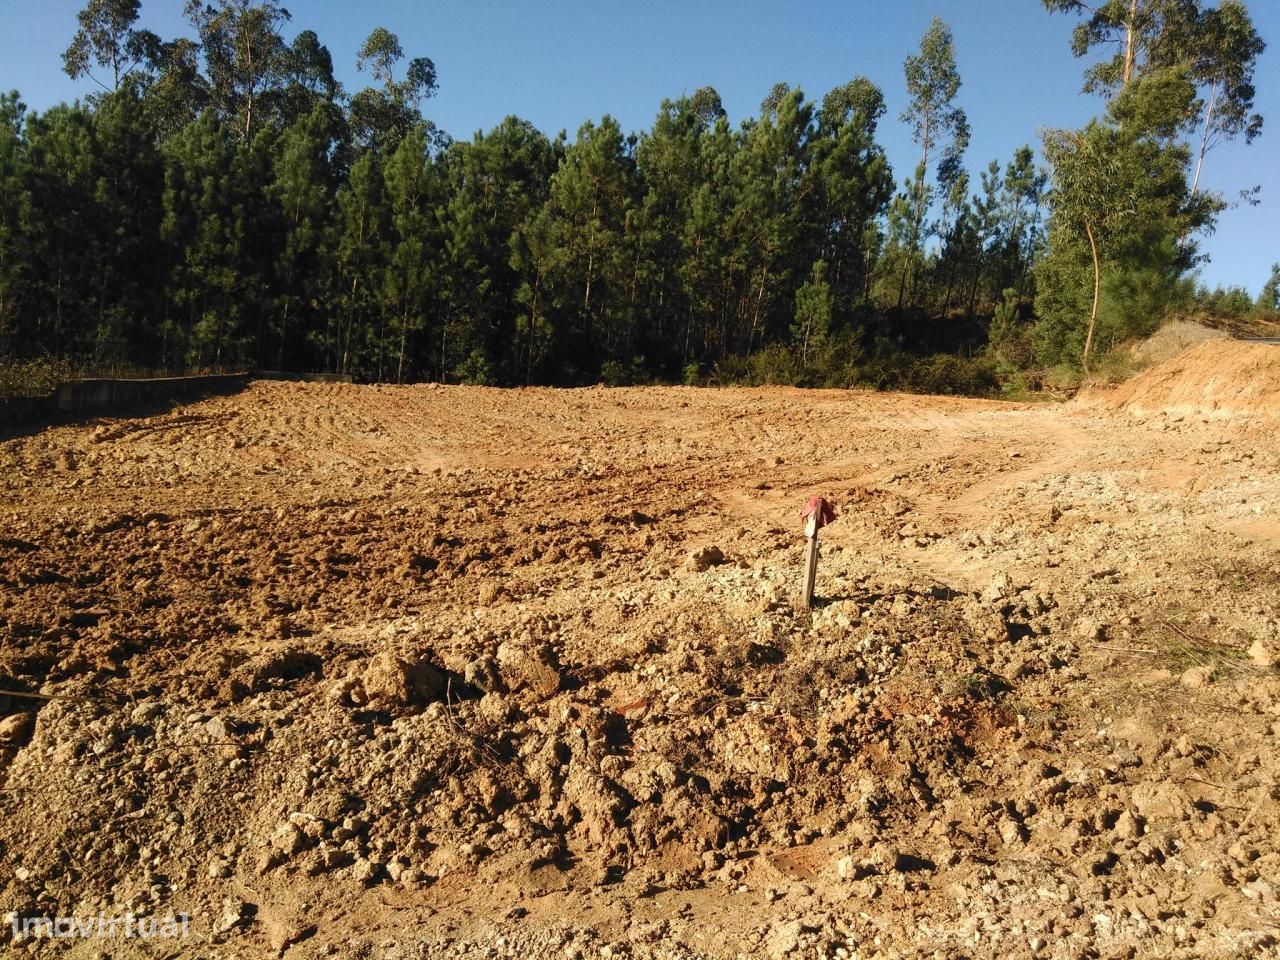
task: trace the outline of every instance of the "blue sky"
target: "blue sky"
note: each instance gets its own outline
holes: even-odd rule
[[[736,0],[630,0],[539,0],[366,0],[362,3],[285,0],[293,18],[288,33],[313,28],[332,52],[340,81],[351,91],[365,84],[354,68],[355,50],[373,27],[383,25],[399,35],[407,56],[431,56],[440,72],[440,94],[426,105],[428,115],[457,139],[517,114],[552,135],[563,128],[572,134],[583,120],[611,113],[630,131],[649,127],[661,100],[712,84],[735,122],[757,112],[759,102],[777,80],[800,86],[813,100],[859,73],[881,86],[890,108],[880,134],[900,180],[914,167],[916,149],[897,116],[906,101],[901,67],[935,13],[949,22],[955,34],[958,66],[964,83],[959,98],[974,131],[966,161],[973,175],[995,157],[1004,162],[1044,126],[1078,126],[1100,109],[1098,100],[1079,94],[1083,64],[1069,54],[1073,18],[1046,13],[1038,0],[841,0]],[[1261,206],[1228,210],[1203,246],[1213,259],[1201,271],[1206,284],[1239,284],[1256,294],[1280,255],[1280,2],[1255,0],[1249,4],[1256,26],[1270,44],[1257,69],[1258,106],[1269,126],[1253,145],[1227,144],[1210,153],[1202,182],[1231,196],[1256,183],[1263,187]],[[18,89],[30,107],[40,109],[90,92],[91,82],[72,83],[61,71],[60,55],[75,29],[75,14],[84,0],[0,0],[0,89]],[[142,0],[142,23],[166,38],[190,31],[181,18],[182,0]]]

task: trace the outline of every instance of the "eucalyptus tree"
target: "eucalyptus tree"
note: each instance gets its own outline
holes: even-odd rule
[[[74,80],[87,76],[106,91],[118,91],[134,72],[145,66],[153,56],[160,41],[152,32],[135,28],[140,13],[140,0],[90,0],[77,15],[78,29],[62,57],[65,72]],[[106,81],[93,73],[93,69],[95,65],[105,71]]]
[[[1042,0],[1049,11],[1075,13],[1084,17],[1073,31],[1072,52],[1081,58],[1109,45],[1117,51],[1086,68],[1084,91],[1100,93],[1113,100],[1139,79],[1170,73],[1195,89],[1197,96],[1182,98],[1175,119],[1178,130],[1193,135],[1198,142],[1191,194],[1197,194],[1206,153],[1221,143],[1242,137],[1248,144],[1261,132],[1263,119],[1254,109],[1255,91],[1253,81],[1256,64],[1265,47],[1242,0],[1223,0],[1218,6],[1202,8],[1200,0],[1112,0],[1093,7],[1079,0]]]
[[[323,109],[330,129],[335,129],[343,118],[338,101],[342,94],[341,84],[335,79],[331,52],[320,41],[314,31],[305,30],[300,32],[282,53],[280,72],[279,114],[281,123],[288,126],[309,115],[319,107]]]
[[[1036,305],[1041,320],[1037,334],[1049,359],[1075,359],[1070,354],[1079,346],[1079,361],[1087,371],[1101,320],[1100,309],[1105,293],[1113,303],[1109,324],[1116,336],[1144,333],[1171,298],[1188,263],[1175,238],[1205,225],[1217,209],[1210,197],[1191,198],[1185,176],[1189,152],[1184,145],[1170,146],[1159,126],[1143,129],[1131,118],[1146,111],[1135,99],[1160,95],[1159,86],[1132,83],[1102,121],[1093,121],[1081,131],[1050,130],[1044,134],[1045,154],[1052,171],[1049,199],[1052,207],[1048,250],[1038,266]],[[1087,272],[1091,297],[1084,294],[1081,272]],[[1080,235],[1088,242],[1081,252]]]
[[[152,73],[144,87],[143,98],[148,123],[158,139],[167,139],[195,120],[213,102],[210,84],[200,71],[200,44],[184,37],[173,40],[159,43],[151,55]]]
[[[199,0],[188,0],[183,12],[198,34],[206,67],[211,101],[220,116],[236,133],[241,142],[248,143],[271,115],[272,99],[277,95],[286,66],[288,50],[280,30],[291,18],[289,12],[273,0],[216,0],[216,5]]]
[[[380,86],[364,88],[352,96],[349,107],[350,122],[358,140],[365,145],[375,145],[389,152],[394,151],[403,137],[424,123],[420,110],[422,101],[435,95],[438,83],[436,68],[428,57],[413,58],[405,65],[402,77],[397,74],[405,55],[397,35],[383,27],[376,27],[358,49],[356,65],[359,72],[368,72]],[[435,139],[435,125],[427,124],[424,128],[431,141]]]
[[[1127,168],[1119,148],[1119,135],[1115,129],[1093,121],[1082,131],[1053,130],[1045,133],[1044,142],[1046,156],[1053,169],[1052,194],[1054,206],[1054,227],[1059,231],[1082,229],[1088,239],[1092,268],[1092,298],[1082,356],[1082,366],[1088,371],[1101,297],[1103,258],[1120,227],[1136,215],[1136,203],[1132,195],[1135,171]]]
[[[935,16],[922,38],[919,52],[908,56],[903,64],[909,101],[900,118],[911,128],[913,138],[921,148],[921,158],[907,190],[906,205],[906,260],[899,283],[898,308],[904,307],[913,284],[926,228],[925,221],[933,195],[927,181],[930,162],[934,161],[943,173],[955,167],[968,144],[969,130],[966,113],[954,102],[962,83],[955,62],[953,36],[949,26]]]
[[[1254,27],[1245,5],[1239,0],[1224,0],[1218,7],[1206,10],[1199,19],[1192,49],[1190,72],[1201,94],[1198,104],[1197,124],[1200,131],[1191,194],[1197,194],[1207,153],[1218,145],[1242,137],[1248,145],[1261,133],[1264,118],[1254,110],[1255,91],[1253,80],[1256,63],[1266,46]]]

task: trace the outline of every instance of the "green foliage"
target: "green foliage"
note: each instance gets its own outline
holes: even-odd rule
[[[1280,312],[1280,262],[1272,266],[1270,276],[1262,288],[1256,303],[1257,310],[1271,313]]]
[[[348,95],[335,80],[330,52],[310,29],[290,34],[290,13],[276,0],[185,0],[184,11],[195,37],[163,40],[138,27],[138,0],[86,0],[63,64],[91,90],[81,102],[30,115],[13,94],[0,98],[0,356],[71,358],[76,363],[162,367],[235,365],[337,371],[372,380],[442,379],[484,384],[697,382],[785,383],[990,393],[1034,364],[1081,363],[1091,330],[1099,351],[1147,330],[1188,296],[1197,232],[1211,226],[1222,199],[1186,182],[1212,144],[1258,133],[1251,78],[1262,44],[1237,0],[1206,10],[1195,0],[1138,0],[1138,23],[1131,3],[1048,5],[1086,13],[1076,48],[1093,53],[1120,39],[1122,57],[1091,67],[1087,83],[1106,96],[1107,114],[1080,131],[1050,133],[1045,153],[1053,165],[1052,192],[1030,146],[970,172],[961,161],[969,140],[951,31],[935,19],[904,63],[905,121],[920,150],[913,168],[895,175],[878,140],[887,97],[868,77],[855,76],[814,99],[784,82],[768,87],[758,115],[732,125],[714,88],[663,101],[649,129],[629,135],[608,115],[552,140],[516,117],[455,143],[422,113],[440,81],[430,58],[410,58],[390,29],[374,28],[355,56],[370,85]],[[1239,295],[1204,295],[1217,310],[1241,310]]]
[[[49,395],[57,388],[58,384],[74,377],[74,368],[68,360],[48,357],[39,357],[29,360],[11,360],[0,358],[0,398],[13,397],[40,397]]]
[[[813,264],[810,278],[797,291],[795,299],[795,318],[791,328],[792,342],[800,352],[802,366],[808,368],[812,354],[822,350],[830,334],[833,310],[833,296],[829,285],[826,281],[826,262],[819,260]]]
[[[430,58],[420,57],[409,61],[402,79],[397,79],[396,72],[398,65],[405,55],[397,35],[383,27],[376,27],[357,52],[356,68],[361,71],[368,70],[381,87],[364,88],[352,97],[350,105],[350,122],[357,141],[366,146],[375,146],[385,151],[392,151],[413,128],[425,124],[419,112],[422,101],[434,95],[438,86],[436,68]],[[434,127],[428,124],[425,129],[434,135]]]
[[[1224,288],[1220,286],[1212,290],[1202,287],[1197,290],[1194,297],[1195,306],[1212,316],[1236,318],[1245,317],[1256,310],[1275,310],[1274,306],[1269,308],[1263,305],[1266,297],[1266,288],[1257,305],[1246,289],[1237,286]]]
[[[1047,9],[1083,14],[1071,44],[1078,57],[1109,46],[1115,53],[1087,68],[1084,89],[1107,96],[1107,115],[1079,131],[1050,131],[1045,138],[1046,155],[1053,167],[1052,213],[1048,252],[1037,267],[1038,344],[1041,358],[1048,363],[1081,363],[1087,371],[1095,333],[1102,345],[1150,332],[1164,315],[1187,299],[1186,273],[1197,262],[1192,234],[1211,228],[1225,201],[1199,187],[1205,156],[1214,145],[1240,136],[1249,143],[1261,129],[1261,117],[1253,113],[1253,68],[1264,47],[1242,3],[1230,0],[1203,10],[1198,0],[1113,0],[1093,6],[1074,0],[1044,0]],[[1187,171],[1194,158],[1194,178],[1187,184]],[[1088,239],[1088,262],[1082,247]],[[1093,295],[1088,299],[1089,272]]]
[[[488,360],[483,351],[476,349],[471,352],[467,359],[457,366],[454,370],[454,375],[457,381],[462,384],[480,386],[494,385],[496,381],[491,367]]]

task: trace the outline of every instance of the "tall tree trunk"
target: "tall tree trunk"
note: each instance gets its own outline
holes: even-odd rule
[[[1137,21],[1139,9],[1139,0],[1131,0],[1129,21],[1125,24],[1125,51],[1122,84],[1122,89],[1127,86],[1132,78],[1136,63],[1136,43]]]
[[[1100,262],[1095,235],[1090,222],[1086,221],[1085,226],[1090,245],[1094,271],[1094,294],[1086,341],[1084,347],[1082,363],[1085,373],[1089,373],[1089,359],[1095,332],[1100,296],[1101,272]]]
[[[279,347],[277,352],[276,369],[282,371],[284,370],[284,357],[289,315],[289,309],[287,297],[282,316],[282,322]]]
[[[1210,98],[1207,104],[1204,131],[1201,140],[1193,182],[1190,193],[1190,198],[1194,199],[1197,195],[1199,182],[1206,154],[1209,147],[1209,142],[1218,91],[1218,82],[1215,78],[1212,88]]]
[[[769,269],[766,264],[762,272],[756,299],[756,304],[749,336],[748,347],[749,354],[754,346],[756,335],[759,325],[764,289],[768,277]]]
[[[402,316],[398,354],[397,367],[397,384],[403,383],[403,379],[404,361],[406,348],[408,313],[407,309],[403,311]]]

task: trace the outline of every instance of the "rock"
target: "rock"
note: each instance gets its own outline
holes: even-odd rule
[[[399,882],[404,874],[409,868],[408,863],[402,858],[394,858],[386,864],[385,868],[388,875],[393,882]]]
[[[1086,618],[1078,621],[1076,628],[1077,637],[1085,641],[1100,641],[1106,639],[1106,625],[1094,619]]]
[[[385,709],[420,707],[445,697],[447,685],[444,675],[425,659],[413,660],[387,651],[374,657],[359,679],[364,693],[371,706]]]
[[[983,591],[981,595],[982,602],[986,604],[993,604],[1008,597],[1014,588],[1011,579],[1005,572],[997,572]]]
[[[375,881],[382,871],[382,865],[373,861],[363,858],[358,858],[352,869],[353,878],[363,885],[370,885]]]
[[[714,545],[706,545],[692,552],[688,559],[688,567],[697,572],[703,572],[714,566],[722,565],[725,561],[725,556],[719,547]]]
[[[497,649],[497,667],[503,686],[511,692],[527,689],[543,698],[553,696],[561,687],[561,678],[554,653],[547,645],[525,645],[512,641],[504,641]]]
[[[298,920],[285,922],[274,920],[266,924],[267,941],[276,955],[281,955],[290,947],[313,937],[318,931],[317,925]]]
[[[254,904],[242,901],[226,900],[223,904],[223,911],[214,929],[215,934],[222,935],[230,932],[236,928],[248,924],[257,913],[257,908]]]
[[[499,692],[503,689],[500,672],[496,663],[491,657],[482,656],[467,663],[463,669],[463,679],[466,684],[484,693]]]
[[[287,857],[292,856],[305,849],[307,842],[307,837],[297,825],[291,823],[281,824],[272,836],[270,842],[270,847]]]
[[[1276,666],[1280,659],[1280,654],[1275,646],[1261,639],[1256,639],[1247,651],[1252,662],[1260,668],[1269,669]]]
[[[800,949],[804,935],[817,929],[805,924],[802,920],[796,919],[782,924],[774,929],[768,936],[766,944],[766,951],[773,960],[781,960]]]
[[[1148,821],[1154,818],[1185,819],[1188,815],[1190,808],[1190,801],[1186,793],[1173,783],[1157,781],[1147,781],[1134,785],[1130,795],[1130,801],[1140,817]]]
[[[207,874],[210,879],[224,879],[231,876],[232,871],[229,861],[223,858],[216,858],[210,861],[207,870]]]
[[[1135,839],[1141,836],[1142,832],[1141,821],[1126,809],[1117,819],[1114,828],[1117,835],[1122,839]]]
[[[235,730],[234,724],[231,723],[222,718],[214,717],[206,721],[203,726],[205,731],[213,740],[220,741],[224,741],[229,739],[234,736]]]
[[[0,719],[0,743],[22,745],[28,740],[34,725],[34,714],[27,712],[13,714]]]
[[[1202,689],[1207,687],[1213,682],[1215,670],[1211,665],[1203,665],[1190,668],[1181,675],[1180,682],[1183,686],[1192,689]]]
[[[1010,817],[1006,816],[999,822],[999,831],[1003,842],[1007,845],[1018,845],[1024,842],[1026,838],[1026,831],[1022,824]]]

